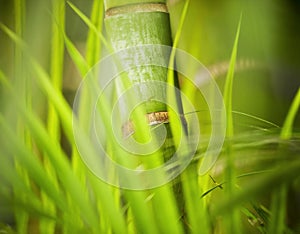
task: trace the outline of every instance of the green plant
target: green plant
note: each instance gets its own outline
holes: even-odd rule
[[[227,117],[227,127],[226,140],[216,164],[205,174],[198,174],[209,140],[211,117],[197,83],[191,84],[180,73],[182,94],[187,95],[197,108],[193,113],[188,113],[186,100],[182,101],[185,118],[189,121],[189,114],[198,114],[201,130],[199,145],[191,163],[175,180],[157,187],[133,190],[111,185],[96,176],[99,167],[99,152],[93,143],[91,135],[91,113],[98,86],[91,84],[82,87],[76,113],[72,109],[63,94],[64,73],[67,53],[82,79],[94,81],[98,71],[97,63],[105,51],[111,52],[118,47],[114,42],[110,45],[107,35],[113,38],[121,36],[113,24],[120,24],[119,17],[106,19],[106,35],[103,30],[103,1],[94,0],[91,9],[91,17],[87,17],[74,3],[55,0],[48,5],[48,16],[51,20],[51,42],[50,51],[46,65],[35,51],[27,34],[29,15],[25,15],[27,3],[22,0],[14,0],[15,25],[0,23],[1,31],[14,48],[14,57],[11,70],[5,66],[0,67],[1,101],[0,126],[1,156],[0,173],[1,184],[0,189],[0,230],[7,233],[198,233],[297,233],[297,227],[290,224],[287,210],[289,191],[299,192],[299,171],[300,167],[299,130],[293,128],[300,102],[300,88],[294,99],[282,128],[271,122],[247,113],[234,111],[235,69],[237,64],[238,41],[243,42],[240,35],[245,27],[241,19],[238,27],[223,91]],[[106,140],[105,149],[114,160],[130,169],[143,168],[150,169],[164,162],[178,145],[180,138],[180,122],[176,116],[170,116],[169,137],[173,139],[166,142],[165,148],[154,152],[150,158],[133,155],[122,148],[114,137],[110,122],[111,102],[118,99],[118,93],[113,91],[111,99],[99,102],[95,111],[103,120],[100,130],[105,133]],[[173,64],[190,66],[176,57],[176,51],[184,37],[193,2],[186,1],[180,9],[177,32],[174,36],[173,49],[168,50],[170,58],[166,68],[154,69],[154,77],[144,79],[156,79],[156,73],[172,87],[178,85],[174,81]],[[149,112],[166,111],[167,106],[152,101],[150,106],[145,105],[134,110],[133,119],[136,129],[134,136],[139,142],[148,142],[150,129],[143,119],[145,109]],[[86,25],[85,53],[81,53],[68,31],[68,10]],[[176,96],[170,88],[168,95],[161,91],[153,91],[157,95],[176,104]],[[171,45],[170,29],[160,28],[164,41],[158,43]],[[106,177],[121,184],[123,178],[114,178],[118,175],[113,168],[108,168]],[[119,85],[127,88],[133,85],[128,74],[121,74],[122,81]],[[136,176],[129,181],[132,186],[143,187],[146,180]],[[156,13],[157,19],[162,20],[169,28],[165,13]],[[166,175],[162,173],[152,178],[152,183],[163,180]],[[106,1],[106,8],[115,7],[118,1]],[[134,18],[145,19],[138,16],[125,15],[135,24]],[[121,70],[123,61],[112,57]],[[182,136],[185,146],[193,145]],[[82,155],[91,155],[91,161],[87,161]],[[169,114],[177,112],[169,108]],[[145,34],[140,39],[148,40]],[[91,171],[90,163],[95,164]],[[138,74],[140,69],[132,70]],[[62,142],[68,142],[67,148]],[[265,202],[271,196],[271,202]]]

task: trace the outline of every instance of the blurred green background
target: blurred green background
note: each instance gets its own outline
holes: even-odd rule
[[[222,90],[225,78],[239,19],[242,13],[242,21],[233,91],[233,110],[253,115],[282,126],[284,120],[293,98],[300,85],[300,0],[292,0],[263,1],[255,0],[248,1],[228,0],[213,1],[208,0],[192,0],[188,12],[179,44],[180,48],[193,55],[209,69]],[[27,0],[24,15],[24,21],[23,38],[38,61],[48,72],[50,68],[51,32],[51,0]],[[87,37],[88,28],[67,4],[66,9],[66,33],[82,54],[85,54],[85,45]],[[14,57],[15,49],[13,41],[0,30],[0,69],[9,77],[16,81],[21,78],[14,78]],[[64,95],[71,104],[81,77],[66,51],[65,56],[63,91]],[[15,24],[14,1],[0,0],[0,22],[12,29]],[[168,0],[172,32],[175,36],[184,2],[180,0]],[[38,95],[39,98],[33,99],[33,107],[41,116],[46,115],[47,102],[42,95]],[[72,2],[88,16],[90,16],[93,0],[73,0]],[[2,98],[3,87],[0,86],[0,107],[10,105],[10,101]],[[0,218],[9,220],[9,210],[5,212],[0,200],[0,214],[4,216]],[[295,121],[295,128],[300,129],[300,114],[298,114]],[[299,206],[299,201],[295,198],[294,206]],[[33,92],[41,92],[32,88]]]
[[[257,0],[248,1],[228,0],[218,1],[200,0],[192,0],[190,5],[178,48],[184,49],[197,58],[215,74],[219,84],[223,84],[227,64],[229,60],[238,21],[241,13],[243,15],[241,32],[238,51],[237,71],[235,76],[234,91],[234,109],[247,113],[252,114],[281,125],[285,116],[290,103],[300,84],[300,27],[299,22],[300,0],[261,1]],[[27,0],[26,4],[24,38],[42,65],[47,69],[49,65],[51,22],[51,0]],[[67,5],[66,14],[66,30],[68,35],[84,55],[85,44],[88,29],[77,15]],[[0,31],[0,47],[1,53],[0,66],[7,75],[12,74],[14,49],[12,41]],[[77,71],[66,53],[64,92],[66,96],[72,98],[72,94],[76,88],[80,79]],[[0,0],[0,21],[11,28],[14,28],[14,15],[13,7],[14,1]],[[168,4],[170,12],[172,32],[175,34],[184,1],[178,0],[169,0]],[[89,16],[92,4],[92,0],[75,0],[71,2]],[[299,114],[295,126],[300,127]]]

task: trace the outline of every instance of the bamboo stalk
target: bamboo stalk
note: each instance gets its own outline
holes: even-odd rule
[[[168,11],[165,0],[105,0],[105,24],[107,33],[114,51],[118,51],[138,46],[149,45],[160,45],[171,46],[172,42],[170,24]],[[132,85],[137,85],[138,89],[135,97],[141,100],[148,100],[142,104],[142,110],[146,112],[146,120],[149,125],[165,124],[167,131],[167,137],[171,139],[172,135],[168,123],[168,115],[166,103],[154,101],[157,100],[167,100],[166,88],[163,86],[154,86],[150,81],[155,81],[167,83],[168,69],[164,67],[160,67],[149,65],[141,67],[130,68],[129,79]],[[155,215],[156,225],[161,233],[182,233],[182,227],[178,220],[180,220],[178,209],[182,210],[182,201],[181,192],[176,191],[177,195],[177,207],[173,189],[168,184],[159,188],[150,191],[151,202]],[[165,57],[164,51],[156,50],[151,51],[129,50],[129,54],[125,54],[127,58],[134,60],[146,56],[152,60]],[[170,149],[165,143],[163,152],[169,155],[162,155],[166,161],[174,152],[174,148]],[[131,192],[126,192],[126,197],[133,206],[135,201],[133,199],[137,193],[133,191]],[[132,211],[136,224],[144,221],[140,216],[132,206]],[[124,126],[127,132],[124,135],[132,130],[132,124],[127,122]],[[154,194],[153,198],[151,194]]]
[[[105,26],[114,50],[117,51],[130,48],[131,47],[152,44],[166,45],[171,46],[172,41],[170,28],[169,17],[165,3],[152,3],[154,2],[148,3],[145,0],[135,4],[130,4],[138,1],[123,1],[106,1]],[[166,111],[166,106],[162,103],[151,101],[155,99],[166,100],[166,92],[161,88],[152,86],[146,82],[146,91],[139,90],[140,100],[150,100],[145,105],[147,113]],[[137,68],[131,71],[132,76],[130,78],[133,83],[138,83],[152,80],[166,82],[167,80],[167,69],[162,67],[158,68],[153,66],[149,66],[141,68],[142,69]],[[150,56],[154,59],[164,56],[161,51],[151,51],[151,54],[145,54],[145,56]],[[127,55],[133,58],[139,58],[140,54]]]

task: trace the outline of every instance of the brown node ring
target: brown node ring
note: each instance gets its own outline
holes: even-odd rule
[[[162,112],[155,112],[149,113],[145,115],[147,122],[149,126],[152,126],[169,122],[168,112],[164,111],[160,111]],[[134,126],[132,121],[129,121],[122,125],[122,133],[124,138],[126,138],[133,134],[134,132]]]
[[[162,3],[140,3],[138,4],[131,4],[123,6],[114,7],[106,10],[105,15],[106,18],[123,14],[131,13],[136,12],[134,13],[141,12],[159,12],[168,13],[168,10],[166,4]]]
[[[156,125],[169,123],[169,119],[168,112],[164,111],[160,111],[162,112],[155,112],[149,113],[145,115],[147,122],[149,126],[154,126]],[[134,127],[133,122],[129,120],[122,126],[122,133],[124,138],[126,138],[130,136],[134,133]],[[183,125],[186,126],[186,121],[183,115],[180,115],[181,120]]]

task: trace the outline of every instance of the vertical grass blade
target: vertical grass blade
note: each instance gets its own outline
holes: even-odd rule
[[[198,199],[197,194],[201,193],[201,188],[199,188],[198,182],[197,171],[195,165],[191,165],[182,173],[181,177],[181,181],[178,182],[180,187],[182,186],[182,191],[178,192],[184,194],[178,194],[180,201],[184,206],[179,208],[182,215],[181,219],[185,223],[185,227],[186,231],[193,233],[209,233],[208,225],[208,220],[207,215],[206,208],[204,204],[204,199]],[[186,0],[184,4],[179,23],[175,36],[169,62],[168,78],[167,81],[171,86],[171,87],[175,86],[174,79],[175,81],[174,75],[175,61],[176,51],[182,31],[185,20],[189,7],[190,0]],[[183,123],[178,123],[176,120],[176,116],[172,115],[173,111],[169,110],[170,125],[173,136],[173,140],[175,141],[175,145],[178,145],[179,143],[185,136],[181,136],[181,131],[178,125],[181,125],[181,129],[184,127]],[[172,89],[167,90],[168,94],[168,98],[169,102],[173,104],[172,106],[176,106],[179,104],[175,94]],[[181,112],[178,110],[180,109],[176,110],[177,114]]]
[[[74,11],[83,21],[89,28],[91,30],[99,37],[101,41],[108,50],[109,48],[109,51],[112,51],[110,44],[107,41],[99,29],[101,28],[101,24],[98,25],[98,27],[95,25],[93,23],[85,14],[78,9],[75,5],[68,1],[68,4]],[[99,5],[101,8],[99,9],[100,11],[102,7]],[[100,0],[95,0],[98,1]]]
[[[14,80],[15,86],[19,93],[22,101],[23,100],[24,104],[28,104],[28,81],[25,72],[24,59],[22,50],[16,46],[15,51],[14,76]],[[15,25],[15,30],[17,35],[21,38],[23,38],[24,31],[26,2],[23,0],[14,0]],[[25,234],[28,227],[29,215],[25,212],[21,210],[18,210],[18,207],[15,207],[15,212],[16,228],[20,234]],[[16,162],[17,173],[19,173],[24,179],[26,186],[30,187],[28,178],[25,170],[23,170],[21,165]],[[19,134],[23,141],[26,141],[27,134],[20,122],[19,119],[16,119],[17,123],[17,130]],[[16,197],[20,196],[20,191],[18,191],[18,187],[14,187]]]
[[[281,133],[280,135],[281,139],[290,139],[290,138],[292,135],[293,130],[292,129],[294,121],[295,118],[299,109],[300,103],[300,88],[298,88],[298,90],[294,98],[287,115],[282,128]]]
[[[287,184],[283,184],[277,189],[273,193],[271,197],[272,198],[271,203],[271,217],[268,228],[269,233],[280,234],[285,233],[286,223],[286,214],[287,204],[288,188]],[[294,120],[299,109],[300,103],[300,88],[299,88],[294,98],[287,115],[285,120],[280,134],[280,138],[284,140],[288,140],[292,137],[293,127]],[[284,152],[282,149],[285,146],[279,146],[279,151]],[[281,167],[286,165],[282,164]]]
[[[103,8],[104,6],[103,1],[99,0],[94,0],[93,7],[92,5],[91,24],[89,25],[94,25],[96,30],[98,31],[94,32],[96,31],[93,28],[89,27],[89,29],[86,48],[86,60],[90,67],[94,66],[100,59],[101,51],[101,40],[98,35],[101,34],[102,30],[103,18]]]
[[[77,207],[84,222],[97,233],[97,230],[101,230],[99,226],[97,215],[94,208],[90,202],[86,197],[82,197],[80,191],[84,191],[85,189],[71,169],[66,156],[56,142],[53,142],[39,120],[30,113],[25,111],[21,106],[18,106],[23,118],[35,139],[39,147],[46,152],[54,167],[59,173],[59,179],[68,193],[72,201],[73,206]],[[72,112],[61,93],[56,91],[51,85],[49,76],[43,69],[32,57],[26,48],[26,46],[22,40],[4,25],[1,25],[3,31],[7,33],[11,38],[23,51],[31,68],[36,73],[36,80],[39,86],[47,97],[55,107],[57,112],[59,115],[68,140],[73,144],[75,144],[72,128]],[[121,212],[114,206],[114,199],[106,189],[102,189],[101,186],[107,186],[106,184],[98,183],[99,188],[98,192],[107,199],[99,199],[108,205],[110,210],[116,212]],[[115,219],[112,222],[111,227],[117,232],[125,229],[124,221],[118,219],[123,217],[119,215],[114,215]],[[89,149],[89,139],[85,139],[83,134],[82,136],[83,139],[86,144],[86,148]],[[110,213],[104,210],[102,214]],[[14,94],[13,96],[17,99]],[[109,208],[106,206],[102,206],[104,207]]]
[[[237,29],[236,35],[232,52],[229,65],[228,71],[226,77],[225,85],[224,88],[224,92],[223,97],[224,95],[224,101],[226,108],[226,115],[227,125],[226,136],[230,138],[231,137],[233,136],[234,132],[233,122],[232,113],[232,100],[233,82],[235,67],[237,56],[238,44],[240,32],[240,30],[242,18],[240,18],[239,23]]]
[[[52,3],[52,29],[51,52],[51,59],[50,70],[51,82],[53,87],[57,92],[61,92],[62,88],[63,77],[64,55],[64,38],[60,30],[60,28],[64,29],[65,25],[65,5],[64,1],[54,0]],[[49,100],[48,105],[47,130],[51,138],[59,142],[61,138],[60,133],[60,120],[55,108]],[[58,188],[58,183],[55,171],[46,154],[43,160],[44,160],[44,167],[54,187]],[[43,233],[55,233],[56,223],[48,219],[40,219],[40,231]],[[56,204],[52,202],[49,198],[47,194],[42,191],[41,195],[43,203],[44,208],[47,209],[48,213],[55,216],[56,210]]]
[[[237,56],[238,44],[239,39],[242,16],[241,17],[238,26],[235,39],[233,48],[230,60],[229,67],[226,78],[224,89],[224,102],[226,109],[226,119],[227,121],[226,136],[228,140],[226,151],[227,160],[226,167],[225,177],[227,182],[227,186],[226,188],[227,194],[226,194],[228,198],[232,197],[235,192],[236,181],[235,168],[231,142],[230,142],[234,134],[233,120],[232,115],[232,100],[233,82],[235,66]],[[235,210],[227,216],[226,215],[225,221],[226,229],[226,233],[241,233],[240,222],[239,210]]]

